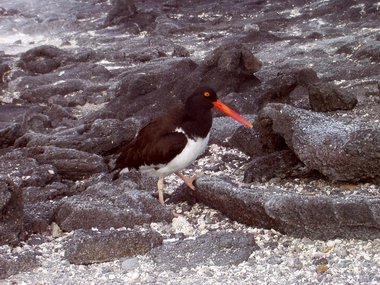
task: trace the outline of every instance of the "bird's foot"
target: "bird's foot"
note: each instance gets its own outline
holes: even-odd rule
[[[196,189],[194,185],[193,186],[194,181],[201,175],[196,174],[191,177],[186,176],[179,172],[175,172],[176,175],[181,178],[184,182],[190,189],[194,190]]]

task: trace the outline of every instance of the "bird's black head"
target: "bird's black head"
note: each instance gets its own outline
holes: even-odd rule
[[[212,88],[205,86],[196,89],[193,94],[188,97],[185,105],[187,110],[204,109],[202,110],[214,108],[213,107],[213,103],[217,101],[219,99],[218,98],[215,91]]]

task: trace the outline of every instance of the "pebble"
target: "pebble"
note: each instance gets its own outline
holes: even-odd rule
[[[123,260],[121,263],[121,268],[126,271],[131,271],[139,267],[139,262],[138,258],[134,257],[130,258],[128,258]]]

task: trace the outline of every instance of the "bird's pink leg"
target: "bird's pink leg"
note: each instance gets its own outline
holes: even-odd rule
[[[176,175],[183,180],[186,185],[193,190],[195,190],[195,186],[193,184],[194,180],[195,181],[197,177],[197,175],[193,175],[192,177],[188,177],[184,175],[178,171],[174,173],[176,174]]]
[[[159,179],[157,183],[158,192],[159,200],[160,204],[164,205],[164,199],[163,195],[164,185],[164,177],[159,177]]]

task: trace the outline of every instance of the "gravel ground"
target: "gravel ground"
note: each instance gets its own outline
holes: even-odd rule
[[[380,284],[380,239],[367,241],[338,239],[325,241],[294,238],[275,231],[251,227],[230,220],[217,211],[200,204],[191,206],[186,203],[169,205],[178,216],[170,223],[152,223],[151,227],[161,233],[165,238],[164,242],[173,242],[178,234],[183,235],[187,238],[195,238],[210,231],[226,230],[231,231],[239,231],[253,234],[260,249],[254,252],[248,260],[236,266],[216,266],[212,264],[204,264],[191,269],[184,268],[177,272],[158,270],[149,255],[128,258],[106,263],[87,265],[72,265],[65,259],[63,246],[73,233],[65,233],[55,238],[51,236],[45,237],[35,236],[30,243],[18,248],[2,247],[2,251],[23,251],[32,250],[41,253],[38,257],[41,266],[32,271],[21,273],[0,281],[1,284],[120,284],[285,284]],[[196,162],[188,174],[201,169],[205,175],[221,175],[226,173],[238,183],[242,176],[244,163],[248,158],[238,151],[211,144],[208,154]],[[294,180],[285,182],[278,180],[260,184],[263,188],[273,184],[285,189],[308,192],[304,185],[325,189],[324,194],[338,191],[342,191],[341,187],[328,186],[324,181],[308,181]],[[172,192],[181,184],[174,175],[167,178],[166,192]],[[371,195],[380,195],[377,185],[363,184],[358,186]],[[350,186],[345,186],[348,190],[342,190],[348,193],[356,193]]]
[[[39,261],[42,265],[31,272],[18,274],[1,281],[0,284],[174,284],[325,284],[380,284],[380,239],[370,241],[337,239],[325,241],[292,238],[271,230],[265,230],[246,226],[232,221],[223,217],[215,210],[196,204],[189,211],[185,210],[188,206],[181,204],[174,207],[181,215],[174,219],[171,224],[153,223],[152,227],[158,230],[164,235],[168,235],[181,232],[187,236],[194,237],[205,232],[222,229],[234,230],[252,233],[260,249],[254,252],[247,261],[235,266],[215,266],[211,264],[198,266],[190,270],[185,268],[177,273],[169,271],[157,271],[154,264],[148,256],[139,256],[106,263],[89,265],[71,265],[64,257],[63,244],[70,237],[70,233],[55,239],[49,238],[44,242],[36,246],[24,245],[23,251],[32,247],[40,252]],[[164,241],[171,242],[171,238]]]

